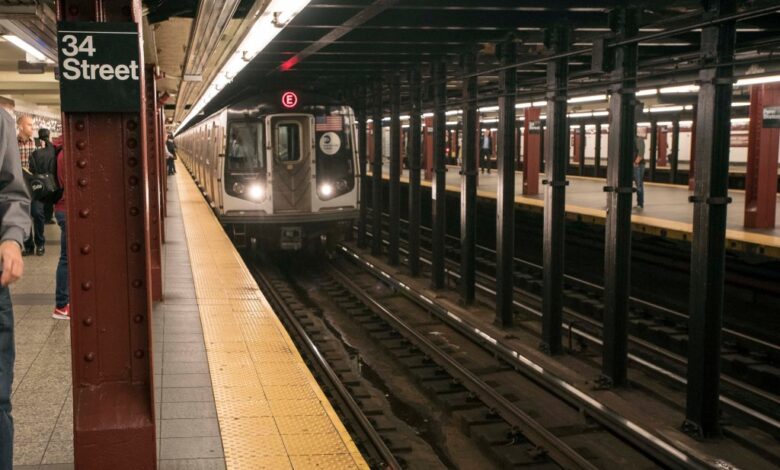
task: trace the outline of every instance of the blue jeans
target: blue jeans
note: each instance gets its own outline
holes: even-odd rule
[[[643,208],[644,202],[644,192],[643,181],[645,169],[644,164],[638,166],[634,164],[633,170],[634,178],[637,190],[637,205]]]
[[[31,251],[36,247],[40,249],[44,248],[45,240],[44,230],[45,226],[45,204],[39,201],[32,200],[30,205],[33,224],[33,232],[25,243],[25,249]]]
[[[58,224],[61,230],[61,251],[56,273],[56,290],[55,297],[56,307],[61,308],[66,306],[69,302],[68,267],[67,242],[66,217],[65,212],[57,211],[55,215]]]
[[[13,420],[11,414],[11,390],[13,379],[13,371],[15,356],[13,308],[8,287],[0,287],[0,469],[11,469],[13,462]]]

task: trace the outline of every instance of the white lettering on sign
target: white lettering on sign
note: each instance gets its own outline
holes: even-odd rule
[[[62,76],[68,80],[100,80],[109,81],[115,79],[121,81],[132,80],[139,81],[139,65],[134,59],[129,65],[121,64],[114,66],[110,64],[99,64],[89,63],[86,59],[82,60],[76,59],[77,55],[82,53],[91,58],[96,52],[92,35],[88,35],[79,43],[77,37],[69,34],[62,37],[63,46],[62,50],[63,56],[69,57],[62,62],[63,71]]]

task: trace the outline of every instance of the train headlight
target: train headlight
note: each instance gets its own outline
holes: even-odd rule
[[[243,183],[239,182],[235,182],[232,187],[233,192],[237,194],[243,194],[245,190],[245,187]]]
[[[262,185],[258,183],[254,183],[249,186],[248,190],[248,194],[251,199],[258,201],[263,199],[265,195],[265,190]]]
[[[329,183],[324,183],[320,185],[319,190],[320,195],[324,197],[330,197],[333,193],[334,189],[332,185]]]

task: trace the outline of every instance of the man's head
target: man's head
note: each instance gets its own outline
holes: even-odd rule
[[[38,131],[38,138],[41,140],[45,141],[49,141],[50,139],[50,130],[45,128],[40,128]]]
[[[19,136],[27,139],[32,138],[33,134],[33,121],[31,117],[26,115],[21,115],[17,120],[17,125],[19,132]]]

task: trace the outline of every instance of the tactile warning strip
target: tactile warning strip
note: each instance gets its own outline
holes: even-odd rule
[[[176,177],[201,319],[227,468],[231,470],[246,469],[369,469],[350,436],[304,363],[294,344],[263,295],[209,207],[184,169]]]

